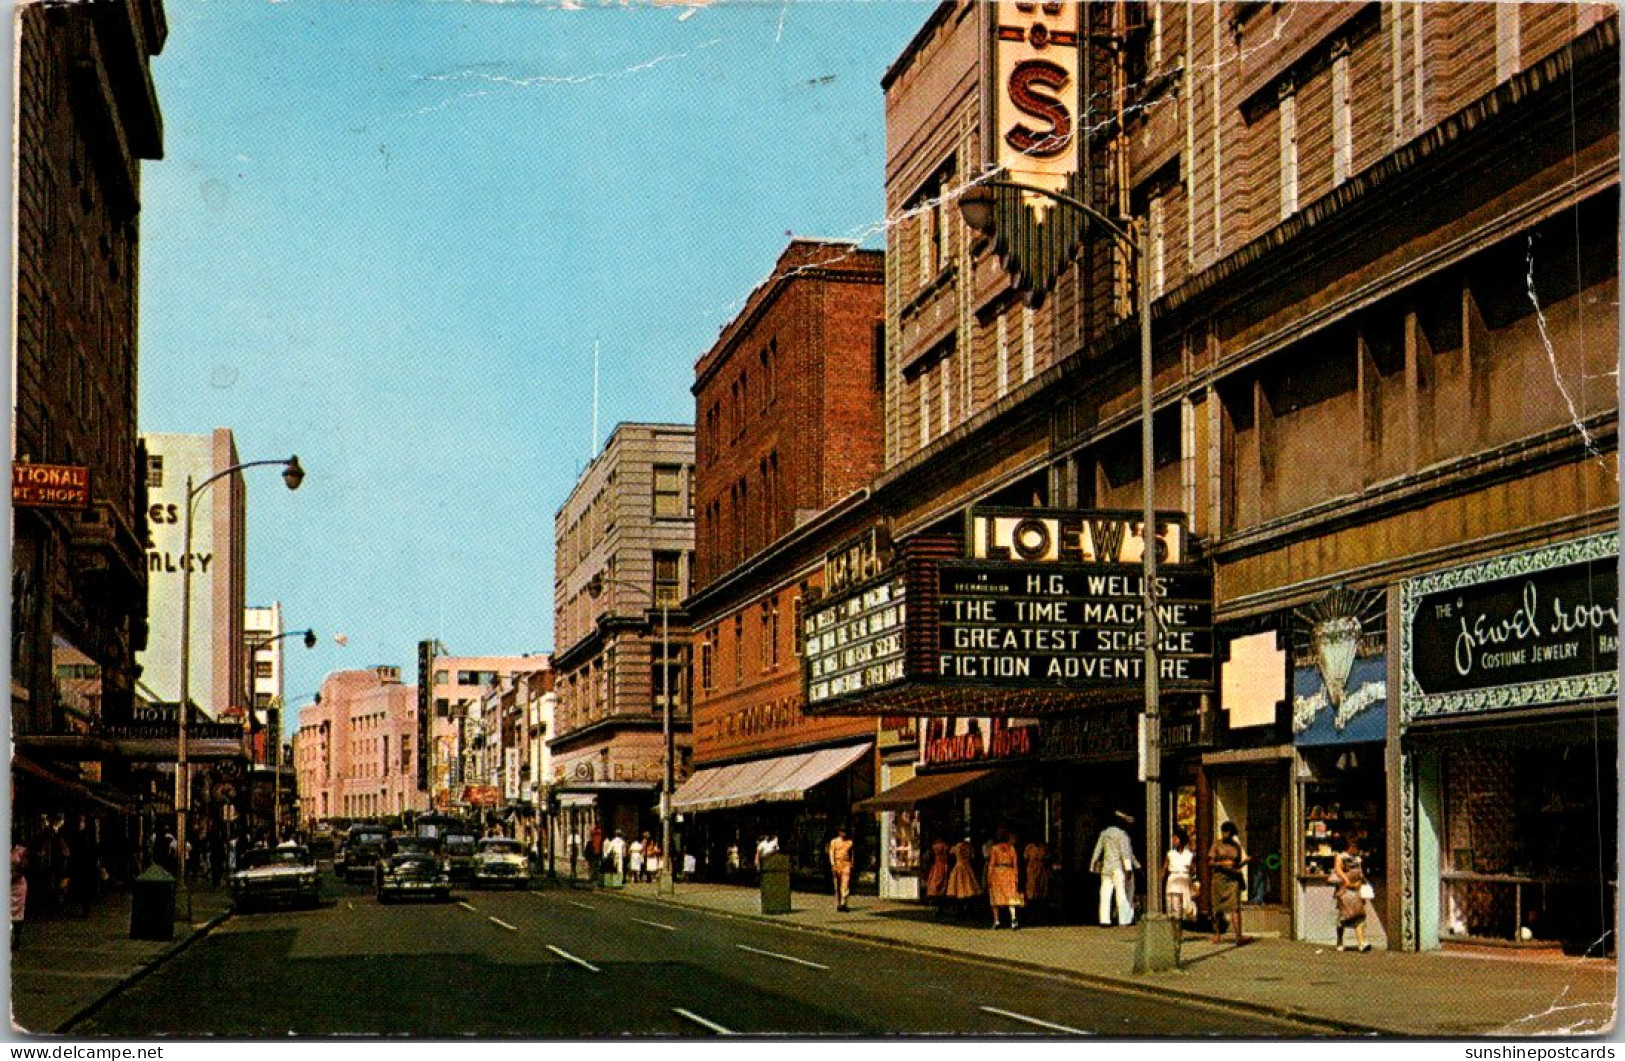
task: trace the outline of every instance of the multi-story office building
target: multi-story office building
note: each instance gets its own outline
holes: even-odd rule
[[[687,659],[689,627],[682,603],[688,592],[693,564],[694,429],[689,425],[621,423],[555,515],[555,728],[549,743],[553,759],[553,779],[573,835],[658,832],[657,799],[666,760],[662,725],[668,706],[673,723],[673,772],[678,781],[687,775],[690,752]]]
[[[1388,3],[999,5],[942,2],[887,72],[887,205],[897,222],[887,263],[886,466],[867,499],[900,548],[965,554],[969,509],[1083,510],[1083,518],[1139,509],[1148,485],[1158,511],[1189,531],[1186,557],[1213,586],[1198,612],[1212,635],[1212,680],[1163,695],[1163,820],[1187,826],[1202,851],[1223,819],[1239,825],[1251,857],[1248,927],[1331,939],[1330,850],[1349,834],[1363,839],[1375,892],[1371,932],[1407,948],[1488,937],[1548,944],[1610,938],[1615,852],[1617,618],[1597,610],[1600,631],[1557,620],[1490,649],[1474,624],[1512,632],[1518,585],[1530,585],[1541,606],[1617,596],[1618,22],[1611,5]],[[1109,687],[997,688],[936,673],[832,708],[929,716],[908,811],[930,836],[1008,825],[1049,845],[1061,903],[1093,907],[1089,854],[1102,818],[1147,798],[1136,771],[1138,680]],[[1072,196],[1124,227],[1144,253],[1144,289],[1131,245],[1044,196],[996,189],[988,235],[963,223],[957,200],[986,168]],[[1151,299],[1153,483],[1142,480],[1137,300]],[[1034,71],[1055,85],[1055,107],[1031,97]],[[986,666],[1017,674],[1032,661],[988,655]],[[905,665],[914,676],[934,669],[933,644]],[[1440,644],[1464,647],[1461,660],[1437,659]]]
[[[701,875],[724,876],[730,845],[750,853],[759,837],[775,833],[800,877],[821,880],[828,872],[823,850],[833,826],[848,822],[851,803],[874,793],[874,721],[867,718],[809,718],[805,714],[798,622],[805,601],[822,590],[824,552],[843,528],[838,506],[880,471],[884,254],[848,243],[796,239],[784,250],[771,273],[696,366],[696,590],[685,603],[695,634],[694,774],[675,797],[674,810],[684,815],[683,840]],[[858,884],[874,884],[881,841],[867,815],[857,833]]]
[[[145,463],[137,428],[137,350],[136,305],[142,160],[163,156],[163,130],[149,62],[164,46],[167,28],[161,0],[136,0],[120,4],[36,4],[19,7],[15,20],[14,238],[11,454],[13,460],[10,653],[12,733],[17,742],[13,775],[16,816],[77,807],[102,814],[123,802],[98,803],[74,785],[85,780],[136,789],[127,761],[88,747],[31,747],[31,741],[84,733],[103,722],[129,723],[140,669],[136,656],[148,642]]]
[[[400,667],[380,665],[371,669],[333,672],[324,679],[318,701],[301,707],[292,751],[302,820],[309,824],[336,818],[377,818],[427,809],[427,800],[417,787],[417,700],[415,687],[401,683]]]
[[[475,780],[468,768],[475,749],[485,747],[481,701],[518,675],[551,674],[549,656],[539,653],[510,656],[453,656],[436,640],[419,642],[419,711],[424,757],[420,781],[435,807],[445,809],[472,807],[471,799],[477,795],[480,807],[493,807],[500,801],[488,782]]]

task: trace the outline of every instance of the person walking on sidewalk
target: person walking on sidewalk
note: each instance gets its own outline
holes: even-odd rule
[[[995,842],[990,849],[987,865],[987,891],[992,912],[994,930],[1001,927],[1000,909],[1008,910],[1011,930],[1019,928],[1016,912],[1023,902],[1019,884],[1020,863],[1016,847],[1008,830],[1002,826],[996,831]]]
[[[1025,846],[1023,853],[1025,865],[1024,898],[1028,905],[1043,903],[1049,896],[1051,881],[1050,857],[1047,843],[1035,838]]]
[[[11,945],[13,952],[20,946],[25,918],[29,887],[27,876],[29,865],[29,855],[27,847],[18,836],[13,842],[10,854],[10,866],[11,878],[10,889]]]
[[[628,850],[628,880],[635,882],[643,882],[645,874],[645,853],[648,836],[647,832],[641,837],[632,840]]]
[[[1111,925],[1112,903],[1115,894],[1118,925],[1132,924],[1134,914],[1130,890],[1134,873],[1141,866],[1133,852],[1132,841],[1122,826],[1134,824],[1135,818],[1119,810],[1115,815],[1116,820],[1105,827],[1098,837],[1090,865],[1091,872],[1100,876],[1100,886],[1098,916],[1100,926]]]
[[[847,911],[850,893],[850,884],[853,861],[852,854],[853,843],[847,836],[847,831],[843,825],[837,828],[835,838],[830,841],[827,852],[831,868],[837,911]]]
[[[1194,852],[1190,847],[1188,831],[1182,826],[1176,826],[1173,831],[1169,850],[1165,853],[1165,889],[1166,911],[1177,927],[1195,912],[1194,895],[1196,886],[1193,874]]]
[[[1221,826],[1221,836],[1209,850],[1209,863],[1212,871],[1213,893],[1214,943],[1221,943],[1228,920],[1234,924],[1235,942],[1238,946],[1248,942],[1242,931],[1241,902],[1247,858],[1236,827],[1231,821],[1225,821]]]
[[[1365,939],[1365,925],[1367,918],[1367,882],[1364,875],[1359,843],[1355,836],[1348,835],[1345,850],[1336,855],[1330,877],[1334,887],[1334,899],[1337,914],[1336,945],[1338,951],[1345,951],[1345,931],[1350,927],[1354,928],[1359,952],[1370,952],[1371,944]]]
[[[951,854],[954,860],[947,886],[947,895],[950,901],[962,909],[972,899],[982,894],[982,889],[978,881],[974,868],[975,850],[969,835],[953,846]]]

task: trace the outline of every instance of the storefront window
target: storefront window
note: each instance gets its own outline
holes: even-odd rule
[[[918,873],[921,841],[919,816],[912,810],[893,812],[887,833],[888,843],[888,870],[895,875],[909,875]]]
[[[1249,861],[1244,901],[1256,905],[1286,903],[1285,832],[1283,828],[1286,782],[1285,769],[1270,768],[1262,770],[1222,774],[1214,780],[1215,814],[1213,835],[1218,836],[1221,823],[1229,821],[1235,824]]]

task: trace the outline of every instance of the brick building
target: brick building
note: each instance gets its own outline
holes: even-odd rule
[[[596,827],[606,838],[618,829],[630,839],[643,832],[659,833],[657,804],[666,756],[662,726],[668,701],[672,712],[673,773],[678,782],[687,776],[691,752],[688,660],[689,624],[681,603],[688,594],[694,559],[694,428],[683,424],[620,423],[555,515],[555,725],[550,741],[554,784],[569,833],[586,839]]]
[[[749,855],[759,837],[772,832],[802,877],[827,876],[821,848],[854,801],[873,793],[873,722],[867,719],[805,717],[798,622],[803,603],[821,590],[823,553],[841,527],[842,503],[879,471],[881,454],[880,383],[885,255],[846,243],[795,239],[696,367],[697,464],[695,490],[700,513],[696,554],[697,588],[686,602],[695,632],[695,773],[677,794],[673,808],[684,815],[683,840],[703,876],[724,877],[730,845]],[[859,847],[858,882],[873,884],[878,837],[863,835]]]
[[[887,200],[897,238],[887,260],[886,465],[868,497],[901,549],[937,540],[959,551],[971,506],[1137,511],[1142,496],[1135,263],[1126,248],[1063,207],[1030,208],[1017,191],[996,191],[990,237],[966,227],[954,202],[1019,128],[1002,123],[1007,84],[994,73],[1007,45],[1042,50],[1076,79],[1080,100],[1052,145],[1070,169],[1056,188],[1146,236],[1154,341],[1154,503],[1185,522],[1213,583],[1214,684],[1205,694],[1164,695],[1164,820],[1188,826],[1202,851],[1222,819],[1236,821],[1259,868],[1249,877],[1250,927],[1330,940],[1329,850],[1342,836],[1363,836],[1376,889],[1371,931],[1407,948],[1488,936],[1551,945],[1606,936],[1614,875],[1616,635],[1526,649],[1516,680],[1475,673],[1465,690],[1436,691],[1419,602],[1448,584],[1488,601],[1513,571],[1540,590],[1613,599],[1617,534],[1618,27],[1607,5],[1392,3],[991,5],[938,4],[887,74]],[[1093,907],[1088,855],[1103,816],[1145,799],[1135,771],[1135,695],[992,696],[945,691],[937,697],[863,696],[869,715],[935,712],[920,743],[918,799],[876,809],[914,814],[929,834],[1007,824],[1050,845],[1060,903]],[[1019,725],[1030,733],[998,755],[979,735]],[[1539,665],[1573,649],[1579,672]],[[1532,909],[1528,881],[1559,897]],[[1473,806],[1511,808],[1498,822]]]
[[[136,0],[118,5],[30,4],[15,12],[16,72],[12,386],[12,458],[17,474],[30,464],[70,467],[88,492],[65,507],[42,507],[14,493],[11,564],[11,720],[16,743],[14,813],[76,808],[100,813],[124,809],[123,801],[101,801],[84,783],[147,791],[124,760],[86,747],[47,753],[30,740],[85,733],[102,722],[129,722],[139,670],[135,657],[148,640],[145,463],[137,430],[137,287],[141,160],[162,158],[164,132],[148,63],[163,47],[168,27],[160,0]]]

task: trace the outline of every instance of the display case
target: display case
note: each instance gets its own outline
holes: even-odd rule
[[[1302,874],[1322,878],[1330,873],[1336,856],[1343,848],[1344,839],[1351,834],[1359,838],[1368,862],[1375,853],[1373,841],[1383,832],[1382,808],[1376,801],[1363,798],[1348,786],[1337,784],[1311,783],[1304,786],[1304,825]]]

